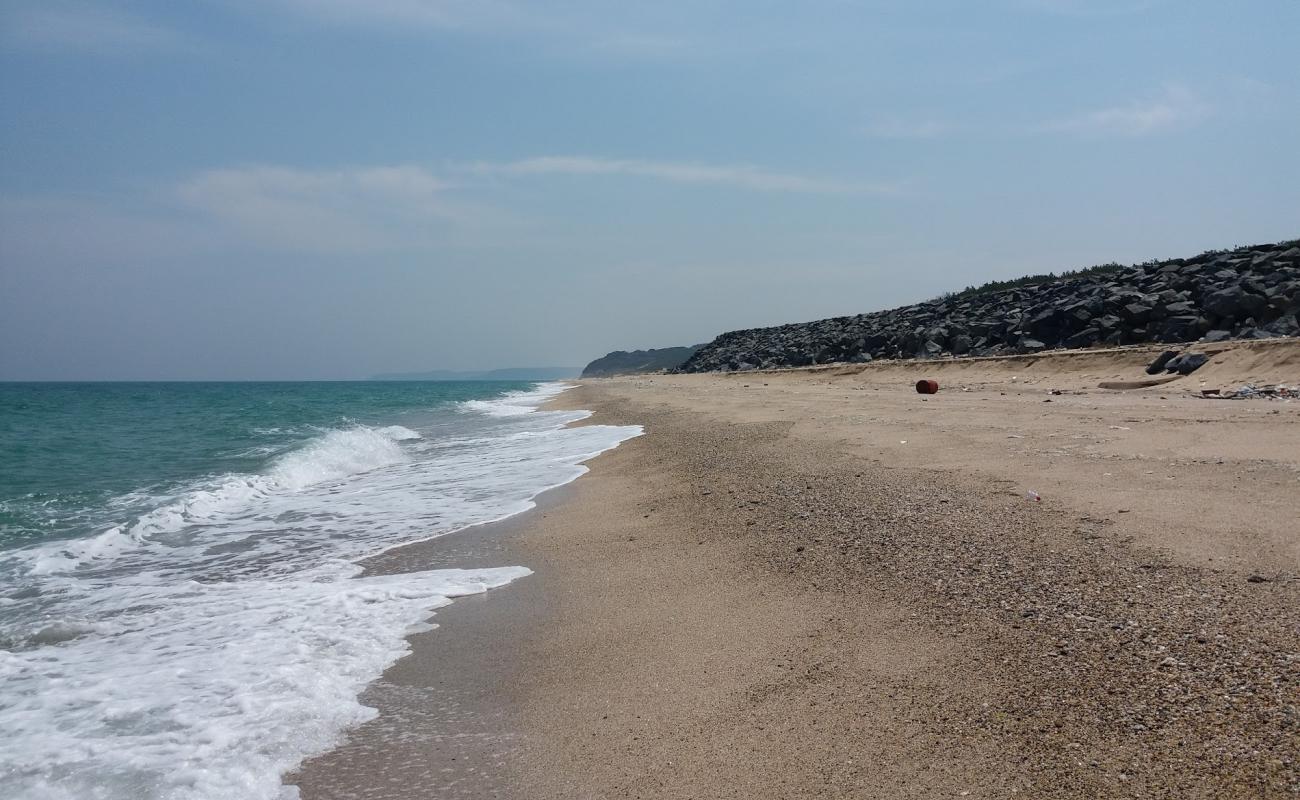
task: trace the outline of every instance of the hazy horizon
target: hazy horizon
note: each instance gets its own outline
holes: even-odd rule
[[[1300,25],[1300,3],[1182,4],[1166,0],[1006,0],[984,3],[809,2],[795,10],[726,1],[613,8],[591,1],[466,3],[455,0],[214,0],[199,4],[14,0],[0,12],[0,380],[356,379],[386,373],[584,364],[608,352],[700,344],[727,330],[855,314],[922,300],[972,284],[1113,261],[1130,263],[1300,236],[1300,82],[1292,40]]]

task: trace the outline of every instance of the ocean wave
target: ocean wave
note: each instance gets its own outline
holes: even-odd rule
[[[422,439],[423,434],[400,425],[391,425],[378,429],[378,432],[392,440],[397,441],[408,441]]]
[[[158,534],[172,533],[246,509],[252,504],[278,493],[295,491],[412,460],[400,443],[422,439],[421,433],[396,425],[379,428],[361,427],[329,431],[272,461],[265,474],[223,476],[178,492],[130,524],[117,525],[89,538],[46,543],[33,548],[4,554],[4,558],[20,557],[29,560],[28,575],[50,575],[113,558],[142,545]],[[139,504],[138,494],[122,504]]]
[[[402,426],[390,426],[380,429],[364,427],[332,431],[281,457],[275,462],[268,473],[278,488],[296,489],[407,461],[411,459],[398,442],[422,438],[418,433]]]
[[[53,543],[7,555],[27,558],[29,565],[26,571],[29,576],[45,576],[72,570],[83,564],[100,559],[112,557],[138,546],[143,542],[143,538],[115,527],[89,538]]]
[[[147,609],[117,616],[107,623],[53,626],[45,633],[47,647],[0,652],[0,678],[6,690],[1,714],[8,743],[0,752],[0,787],[6,797],[78,800],[89,797],[196,800],[276,798],[281,792],[280,775],[309,755],[339,744],[340,731],[371,719],[376,712],[358,701],[360,691],[409,650],[404,634],[454,597],[479,593],[529,574],[522,566],[479,570],[452,569],[365,578],[352,577],[359,570],[319,569],[308,578],[208,584],[165,584],[145,577],[101,589],[97,600],[109,609]]]
[[[559,382],[540,383],[533,389],[506,392],[499,397],[486,400],[472,400],[463,402],[461,406],[464,410],[478,412],[494,417],[513,417],[535,413],[541,404],[567,390],[571,385]]]
[[[529,410],[488,416],[440,412],[427,439],[411,428],[396,426],[331,430],[276,458],[258,475],[233,475],[160,498],[156,509],[87,539],[0,554],[0,579],[11,579],[0,600],[0,727],[13,745],[0,749],[0,797],[131,800],[270,800],[284,796],[280,775],[339,742],[345,730],[374,716],[357,695],[408,649],[404,638],[450,598],[499,586],[529,573],[523,566],[362,577],[358,560],[394,547],[526,511],[538,494],[587,472],[582,462],[642,432],[638,426],[564,426],[586,412],[535,412],[537,406],[566,387],[555,384],[497,399],[497,404]],[[138,508],[150,495],[141,493],[116,511]]]

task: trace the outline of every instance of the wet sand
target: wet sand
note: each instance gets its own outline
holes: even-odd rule
[[[378,718],[349,732],[347,744],[306,763],[286,780],[298,786],[303,798],[502,798],[522,796],[512,784],[510,765],[519,758],[520,727],[514,690],[516,669],[525,662],[521,645],[546,616],[545,574],[534,574],[485,593],[459,598],[432,616],[436,629],[409,637],[412,653],[389,668],[363,695],[363,702],[381,711]],[[536,499],[536,509],[499,522],[475,526],[431,540],[391,550],[366,562],[366,575],[443,568],[482,568],[523,563],[512,543],[522,528],[545,516],[567,496],[570,486],[547,491]]]
[[[1224,349],[1203,373],[1135,393],[1097,391],[1097,382],[1141,374],[1143,352],[936,365],[875,365],[765,374],[645,377],[593,382],[559,399],[597,412],[591,423],[646,424],[647,434],[603,455],[545,511],[518,517],[487,552],[488,563],[529,565],[536,575],[438,611],[439,630],[413,638],[415,654],[394,666],[368,697],[385,713],[353,734],[352,744],[305,766],[303,797],[345,797],[1294,797],[1300,782],[1300,403],[1198,400],[1201,381],[1300,380],[1296,344]],[[940,394],[923,399],[910,386],[922,371],[942,384]]]

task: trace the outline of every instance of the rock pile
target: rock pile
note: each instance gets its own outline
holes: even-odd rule
[[[868,314],[724,333],[698,351],[679,368],[683,372],[726,371],[846,362],[867,362],[877,358],[914,358],[1019,354],[1051,349],[1158,342],[1216,341],[1300,335],[1300,240],[1127,267],[1111,274],[1086,276],[927,302]]]

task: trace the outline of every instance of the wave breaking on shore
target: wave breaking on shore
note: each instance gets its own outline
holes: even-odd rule
[[[307,757],[336,745],[344,731],[376,714],[357,699],[364,687],[410,650],[404,638],[454,597],[486,591],[531,573],[525,566],[437,570],[364,577],[357,561],[376,552],[526,511],[536,495],[584,474],[582,462],[641,432],[636,426],[567,426],[588,413],[540,411],[538,406],[567,387],[546,383],[535,389],[449,405],[420,430],[401,425],[361,426],[325,431],[273,459],[257,474],[221,476],[155,497],[153,508],[89,537],[36,545],[0,553],[0,571],[12,588],[0,600],[0,723],[11,743],[0,756],[0,793],[14,798],[274,798],[297,793],[279,778]]]

